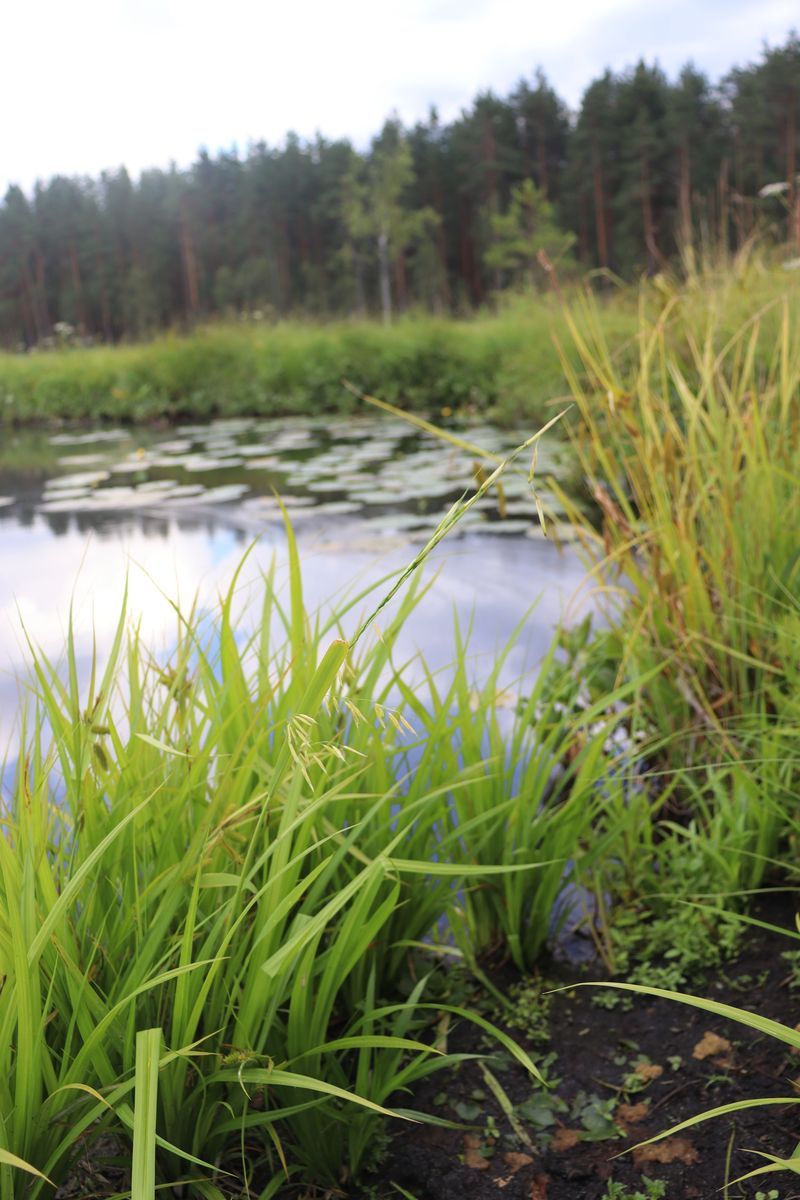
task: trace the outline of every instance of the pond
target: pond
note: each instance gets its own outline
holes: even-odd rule
[[[405,566],[453,502],[475,486],[471,455],[387,416],[341,419],[228,420],[161,430],[89,429],[3,433],[0,454],[0,744],[5,749],[18,708],[19,678],[28,659],[26,636],[57,660],[63,649],[71,605],[79,660],[87,668],[95,642],[100,659],[111,643],[127,578],[130,612],[141,619],[146,642],[155,648],[170,641],[176,618],[165,596],[207,606],[231,578],[247,547],[256,541],[244,576],[251,581],[275,558],[278,580],[286,580],[286,542],[276,492],[286,504],[301,549],[307,604],[312,608]],[[519,675],[543,653],[553,628],[571,603],[576,614],[585,603],[580,587],[584,571],[575,551],[542,537],[528,483],[526,463],[505,478],[503,500],[493,493],[483,499],[434,555],[427,570],[436,578],[404,632],[402,647],[411,657],[418,649],[431,667],[445,667],[454,653],[453,614],[471,626],[470,649],[478,676],[536,602],[504,671],[506,680]],[[573,469],[566,446],[554,439],[540,449],[536,474],[567,480]],[[483,425],[463,434],[488,451],[505,454],[525,437]],[[554,531],[559,529],[557,503],[545,490],[543,498],[556,515]],[[242,588],[244,609],[258,587]]]

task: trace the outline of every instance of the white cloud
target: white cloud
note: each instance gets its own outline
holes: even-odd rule
[[[328,136],[350,136],[363,145],[395,106],[408,122],[425,115],[429,103],[439,104],[443,118],[451,117],[483,87],[504,91],[541,62],[559,91],[574,104],[588,81],[608,63],[619,67],[643,54],[658,55],[670,70],[690,54],[715,71],[757,54],[762,37],[783,38],[794,16],[792,0],[728,0],[643,4],[628,0],[577,0],[560,5],[514,0],[311,0],[293,4],[278,0],[77,0],[71,5],[41,0],[36,4],[6,5],[0,98],[5,116],[1,178],[30,186],[34,179],[58,173],[96,173],[124,162],[133,172],[149,165],[190,162],[200,144],[213,150],[264,138],[274,144],[291,128],[309,137],[319,128]]]

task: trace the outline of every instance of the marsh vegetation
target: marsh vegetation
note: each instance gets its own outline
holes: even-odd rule
[[[469,629],[455,625],[453,661],[445,672],[401,652],[403,628],[430,602],[424,575],[403,569],[324,610],[306,600],[292,506],[285,516],[286,587],[264,567],[258,621],[241,619],[243,564],[213,608],[174,603],[174,635],[151,646],[124,610],[103,658],[80,667],[71,626],[61,655],[29,645],[29,683],[4,781],[0,885],[0,1198],[53,1194],[193,1195],[214,1198],[326,1194],[445,1197],[446,1182],[519,1197],[664,1195],[696,1193],[696,1131],[666,1152],[637,1155],[609,1177],[609,1155],[687,1116],[671,1093],[725,1076],[747,1104],[759,1095],[758,1067],[691,1027],[713,1066],[681,1076],[683,1050],[660,1062],[624,1043],[625,983],[671,994],[699,989],[714,1021],[756,994],[784,1025],[750,1022],[794,1048],[790,961],[730,968],[753,920],[779,925],[786,912],[752,915],[755,889],[796,886],[800,681],[800,363],[793,278],[755,262],[681,286],[649,282],[614,308],[587,295],[559,313],[562,383],[548,398],[570,391],[572,411],[508,464],[497,440],[464,452],[468,479],[449,492],[467,430],[450,428],[441,446],[419,442],[398,411],[385,426],[386,454],[361,461],[355,474],[388,472],[387,507],[407,489],[390,456],[404,438],[442,482],[404,558],[423,570],[435,543],[490,501],[496,522],[516,485],[538,523],[537,497],[571,524],[594,582],[595,618],[556,631],[537,669],[509,683],[503,669],[523,626],[478,679],[469,658]],[[185,485],[170,470],[258,458],[278,428],[250,424],[152,435],[142,447],[84,467],[104,478],[43,489],[94,506],[123,462],[168,496]],[[117,355],[182,355],[179,342],[136,350],[82,351],[21,362],[32,398],[48,371],[91,372]],[[611,1089],[559,1091],[581,1034],[616,1053]],[[411,1121],[435,1131],[423,1145],[453,1168],[414,1172],[402,1151]],[[545,1000],[543,981],[605,980],[596,1004]],[[781,1106],[772,1154],[792,1159],[792,1120]],[[288,446],[302,491],[314,475],[301,438]],[[358,379],[391,399],[415,403],[381,360],[386,386]],[[780,1058],[770,1060],[770,1102],[784,1104]],[[728,1183],[749,1164],[734,1141],[727,1153]],[[342,455],[334,431],[323,451],[335,482]],[[508,317],[451,334],[479,342]],[[592,966],[554,965],[581,945]],[[439,422],[445,396],[433,381],[429,412]],[[31,415],[58,415],[56,403],[30,400]]]

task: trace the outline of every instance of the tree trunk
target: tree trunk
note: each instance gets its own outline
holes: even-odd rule
[[[690,154],[688,140],[684,140],[680,148],[680,171],[679,194],[679,205],[681,220],[680,234],[684,249],[687,253],[692,242],[691,184],[691,175]]]
[[[452,298],[448,270],[447,256],[443,224],[440,220],[437,235],[437,247],[441,270],[439,293],[439,303],[445,311],[450,311],[452,307]]]
[[[392,318],[392,305],[388,247],[388,236],[385,230],[381,230],[377,240],[379,268],[381,302],[383,322],[387,326],[391,324]]]
[[[320,306],[323,312],[327,313],[329,309],[328,283],[326,274],[319,227],[318,222],[313,220],[311,227],[312,259],[316,267],[316,280],[319,293]]]
[[[356,306],[357,315],[363,318],[366,316],[367,310],[365,294],[364,275],[364,263],[362,253],[356,252],[354,256],[354,279]]]
[[[395,258],[394,263],[395,291],[398,311],[402,312],[406,308],[407,300],[406,267],[404,254],[401,251]]]
[[[786,169],[788,189],[787,195],[789,216],[789,240],[794,240],[796,245],[800,248],[800,231],[798,227],[797,186],[797,165],[796,161],[797,141],[796,111],[797,101],[795,89],[790,89],[789,100],[787,122]]]
[[[463,281],[470,301],[474,304],[480,304],[483,297],[482,283],[476,260],[475,248],[470,225],[472,216],[471,210],[461,207],[459,211],[460,245],[460,256]]]
[[[485,119],[483,125],[483,133],[482,150],[483,164],[486,169],[486,201],[490,211],[496,211],[498,207],[497,198],[496,151],[496,141],[493,130],[489,121]]]
[[[584,193],[582,193],[580,203],[578,255],[580,261],[584,263],[588,260],[589,254],[589,221],[587,199]]]
[[[114,334],[108,290],[105,263],[100,274],[100,293],[101,315],[104,339],[106,343],[111,344],[114,340]]]
[[[728,227],[729,217],[729,166],[727,158],[723,158],[720,167],[718,186],[718,192],[719,196],[718,207],[719,235],[720,249],[724,261],[726,261],[729,247],[729,231]]]
[[[652,203],[652,193],[649,178],[649,167],[648,162],[645,157],[642,161],[641,186],[642,215],[645,246],[648,254],[648,274],[654,274],[661,261],[661,256],[655,241],[655,233]]]
[[[84,335],[88,330],[80,269],[76,248],[74,242],[70,242],[69,247],[70,265],[73,288],[75,293],[76,310],[78,322],[78,331]]]
[[[546,141],[544,123],[540,121],[538,127],[538,154],[540,186],[549,200],[549,182],[547,160]]]
[[[461,277],[466,291],[469,293],[470,289],[470,273],[469,250],[468,239],[465,216],[463,207],[459,204],[458,228],[459,226],[459,253]]]
[[[288,221],[283,218],[278,224],[277,274],[278,288],[278,293],[275,299],[277,308],[282,312],[291,308],[293,297],[290,254],[291,245]]]
[[[443,204],[439,177],[436,171],[434,182],[434,208],[439,218],[437,229],[437,246],[441,269],[440,303],[442,303],[447,311],[451,310],[452,301],[448,270],[447,253],[443,214]]]
[[[609,267],[608,236],[604,197],[602,169],[596,147],[593,147],[593,185],[597,246],[600,265],[605,268]]]
[[[40,335],[36,310],[32,299],[29,275],[27,265],[23,264],[21,270],[21,301],[24,335],[26,347],[36,344]]]
[[[36,284],[34,301],[39,313],[39,320],[43,328],[50,330],[52,326],[49,314],[46,295],[44,255],[37,248],[36,255]]]
[[[186,204],[182,199],[180,207],[180,242],[184,276],[186,307],[187,315],[190,320],[195,316],[199,307],[199,292],[196,263],[193,243],[189,226]]]

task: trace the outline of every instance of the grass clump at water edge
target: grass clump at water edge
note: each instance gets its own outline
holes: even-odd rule
[[[550,730],[553,714],[535,689],[514,722],[509,744],[498,707],[498,665],[476,694],[461,653],[447,688],[427,673],[424,699],[392,661],[397,632],[423,593],[414,583],[377,640],[350,645],[340,631],[368,596],[355,597],[327,619],[304,608],[299,561],[290,529],[289,606],[278,601],[273,574],[266,577],[260,626],[246,638],[236,621],[234,580],[210,632],[195,613],[175,610],[178,634],[169,662],[156,662],[122,620],[107,665],[81,687],[71,634],[63,672],[33,648],[35,703],[7,800],[0,849],[3,1062],[0,1074],[0,1197],[36,1196],[66,1177],[88,1146],[124,1159],[131,1143],[136,1195],[148,1194],[155,1155],[158,1181],[217,1197],[244,1186],[266,1197],[290,1177],[337,1186],[368,1166],[377,1125],[386,1115],[420,1119],[393,1100],[414,1081],[458,1058],[439,1054],[423,1034],[442,1001],[425,1005],[426,976],[436,959],[425,942],[446,918],[466,961],[504,944],[521,966],[534,960],[545,943],[575,844],[589,839],[595,776],[606,771],[601,733],[587,740],[561,727],[534,747],[533,716]],[[479,1023],[535,1076],[536,1066],[512,1040],[480,1016],[454,1007],[453,1015]],[[552,774],[564,759],[571,763],[553,791]]]

